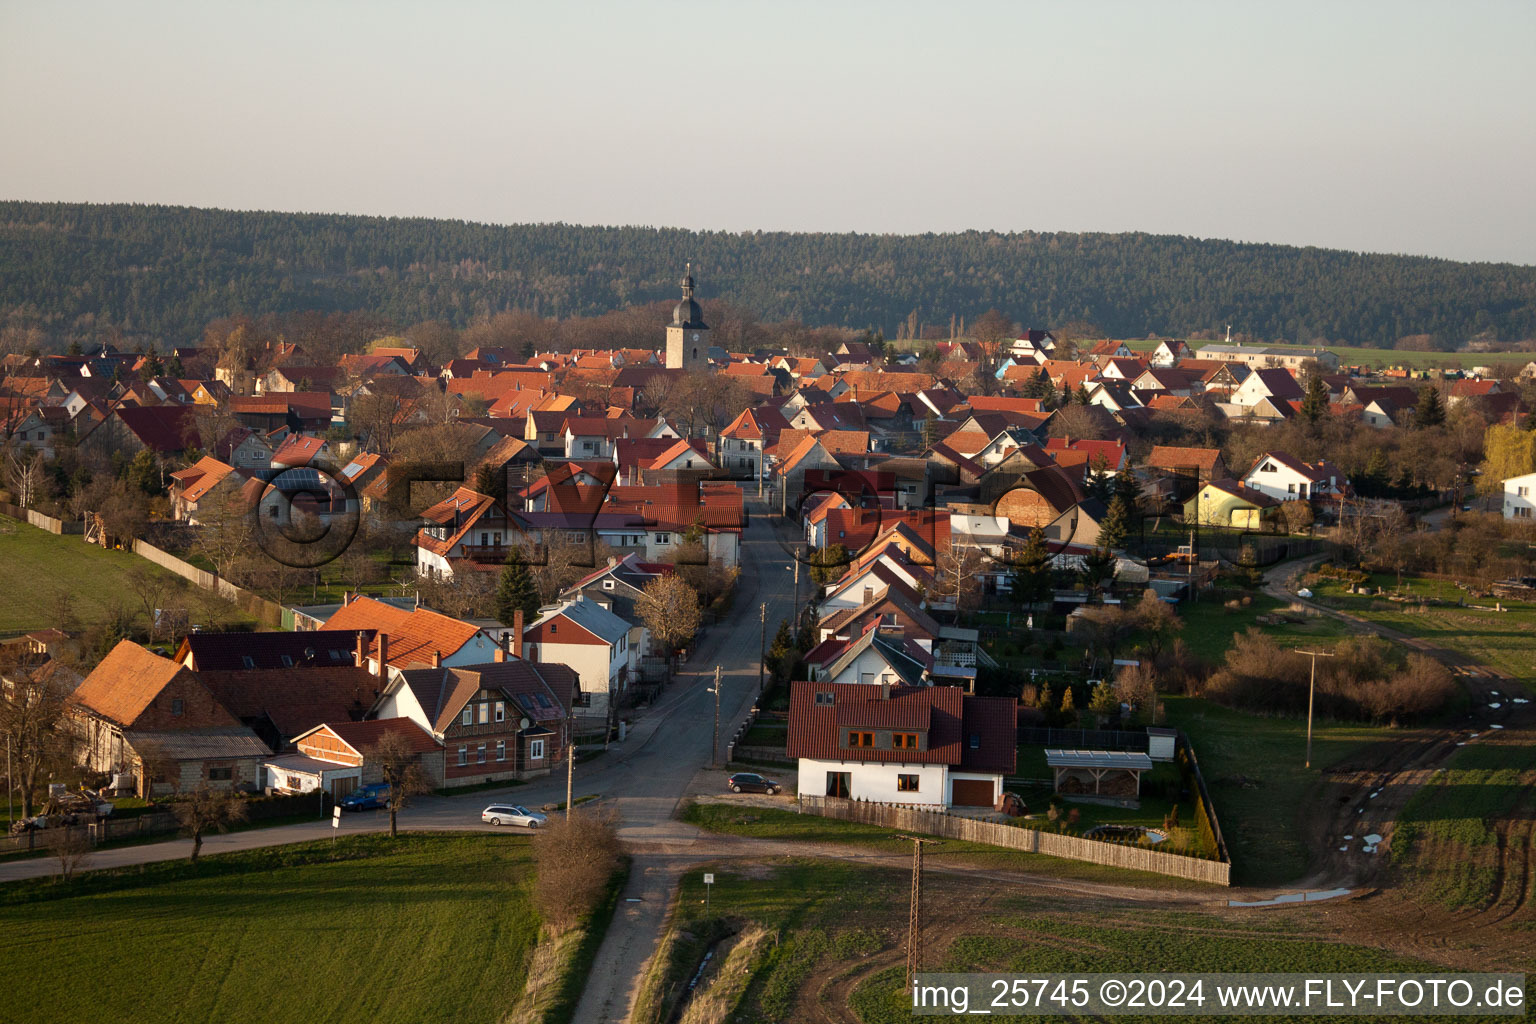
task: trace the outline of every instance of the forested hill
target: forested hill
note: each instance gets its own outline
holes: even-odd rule
[[[911,236],[810,233],[730,233],[554,224],[501,227],[455,221],[210,210],[159,206],[53,204],[0,201],[0,324],[38,326],[55,339],[92,324],[181,344],[198,336],[207,321],[235,313],[368,310],[405,324],[440,318],[461,325],[486,314],[519,307],[549,316],[585,315],[674,296],[684,260],[693,259],[703,296],[732,300],[762,320],[797,318],[810,325],[878,326],[891,338],[911,313],[930,326],[997,307],[1028,327],[1089,321],[1113,336],[1184,336],[1225,327],[1264,340],[1313,340],[1388,347],[1405,335],[1431,334],[1453,343],[1480,334],[1504,341],[1536,338],[1536,268],[1141,234],[964,233]]]

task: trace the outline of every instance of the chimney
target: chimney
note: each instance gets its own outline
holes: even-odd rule
[[[388,656],[389,638],[387,633],[382,632],[378,634],[378,676],[381,689],[385,688],[388,683]]]
[[[514,613],[514,619],[511,652],[513,657],[520,660],[523,656],[524,626],[524,613],[522,609],[517,609]]]
[[[359,630],[356,635],[355,665],[358,667],[365,667],[367,659],[367,644],[365,631]]]
[[[440,650],[434,650],[432,660],[432,668],[441,668],[442,662],[441,654]]]
[[[862,604],[868,604],[872,602],[874,597],[874,592],[872,586],[867,586],[863,588],[863,593]]]
[[[891,685],[888,676],[882,678],[881,689],[881,699],[888,701],[891,695]]]
[[[493,656],[493,661],[496,663],[504,663],[506,660],[506,652],[504,648],[500,646],[498,646]]]

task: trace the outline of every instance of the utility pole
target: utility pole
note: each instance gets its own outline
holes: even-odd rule
[[[798,591],[800,568],[800,560],[798,556],[798,543],[791,552],[793,561],[794,595],[792,610],[792,630],[798,637],[799,625],[799,614]]]
[[[935,845],[940,841],[923,837],[910,835],[899,835],[894,838],[913,842],[913,858],[906,965],[906,985],[909,990],[915,985],[917,974],[921,968],[921,920],[920,915],[921,895],[922,850],[924,845]]]
[[[566,816],[568,820],[573,812],[573,773],[576,748],[573,742],[573,735],[570,720],[568,716],[566,727],[567,740],[566,749],[567,771]]]
[[[1336,656],[1331,652],[1309,651],[1297,649],[1293,649],[1295,653],[1311,657],[1311,672],[1309,686],[1306,751],[1305,767],[1310,768],[1312,746],[1313,714],[1317,658]]]
[[[721,667],[717,665],[714,676],[714,686],[706,692],[714,694],[714,720],[710,763],[712,768],[718,767],[718,744],[720,709],[721,691]]]
[[[763,696],[765,680],[766,623],[766,601],[760,605],[760,657],[759,680],[759,698]]]

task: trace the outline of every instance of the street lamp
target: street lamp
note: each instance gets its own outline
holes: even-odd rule
[[[714,722],[712,736],[711,756],[710,761],[712,769],[718,767],[718,743],[721,693],[721,667],[717,665],[714,676],[714,686],[706,691],[714,695]]]

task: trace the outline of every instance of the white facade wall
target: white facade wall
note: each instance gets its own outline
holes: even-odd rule
[[[823,682],[842,683],[860,683],[870,685],[889,683],[894,686],[902,684],[902,680],[889,665],[881,654],[870,647],[859,654],[852,663],[846,666],[836,678],[818,680]]]
[[[537,663],[552,663],[566,665],[578,674],[581,691],[590,701],[589,707],[576,709],[577,714],[592,716],[606,715],[610,691],[618,693],[620,670],[628,666],[629,646],[627,641],[622,645],[590,644],[563,644],[543,642],[531,642],[526,645],[527,658]]]
[[[1525,522],[1536,521],[1536,472],[1504,480],[1503,516],[1507,519]]]
[[[799,758],[798,784],[801,794],[821,796],[827,793],[827,772],[844,772],[849,774],[849,795],[851,799],[893,804],[947,806],[948,790],[948,766],[940,764],[899,765],[895,764],[828,761],[808,758]],[[898,775],[918,775],[918,788],[915,792],[898,790]]]

